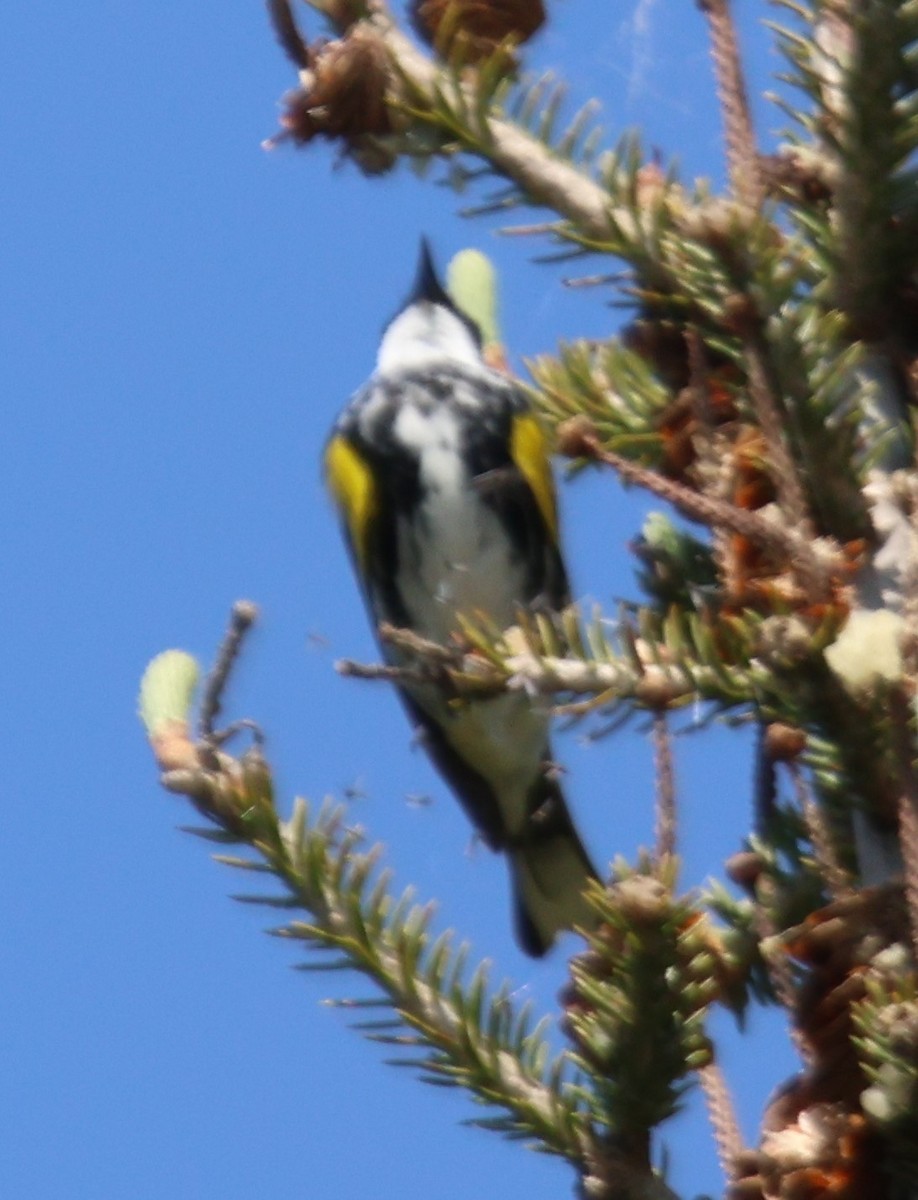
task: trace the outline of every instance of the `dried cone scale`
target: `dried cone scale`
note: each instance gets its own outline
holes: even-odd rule
[[[508,41],[518,45],[530,39],[545,22],[545,12],[541,0],[414,0],[411,9],[412,21],[420,36],[448,58],[456,56],[465,61],[474,63],[487,58]]]

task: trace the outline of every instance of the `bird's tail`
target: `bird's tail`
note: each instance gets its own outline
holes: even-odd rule
[[[558,783],[543,776],[538,784],[539,794],[526,834],[507,848],[515,901],[517,934],[524,951],[539,958],[549,949],[559,931],[577,926],[587,928],[596,925],[596,915],[584,898],[583,893],[587,883],[598,876],[576,831]]]

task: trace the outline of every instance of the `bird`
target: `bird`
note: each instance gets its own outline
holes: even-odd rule
[[[547,438],[524,390],[510,376],[485,364],[480,327],[453,302],[439,279],[428,242],[422,239],[415,283],[408,300],[384,329],[373,374],[344,407],[325,446],[325,476],[372,622],[404,628],[434,642],[447,645],[460,628],[460,617],[482,617],[501,630],[518,624],[520,610],[562,610],[569,602],[569,583],[559,541],[556,496]],[[401,679],[400,697],[422,745],[485,843],[509,861],[517,941],[531,957],[544,956],[561,930],[596,924],[583,891],[596,872],[572,821],[550,753],[548,713],[523,691],[452,703],[435,684]],[[402,662],[398,649],[384,643],[383,655],[391,665]]]

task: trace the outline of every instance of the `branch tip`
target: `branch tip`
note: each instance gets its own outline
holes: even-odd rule
[[[293,64],[302,70],[308,69],[309,63],[309,48],[298,27],[289,0],[267,0],[266,6],[271,24],[278,42]]]
[[[215,722],[221,710],[223,696],[231,674],[240,654],[244,638],[257,619],[258,607],[253,602],[242,600],[235,603],[231,611],[230,623],[218,652],[215,664],[205,683],[199,718],[199,736],[201,740],[212,744],[219,740],[215,731]]]

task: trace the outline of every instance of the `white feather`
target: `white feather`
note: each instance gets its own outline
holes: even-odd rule
[[[377,368],[378,373],[391,373],[444,362],[471,364],[481,364],[481,350],[468,325],[448,308],[430,301],[420,301],[409,306],[394,319],[385,331],[378,353]]]
[[[413,626],[435,641],[445,642],[457,627],[456,614],[472,616],[481,611],[501,629],[515,623],[518,598],[525,593],[521,562],[510,554],[510,544],[495,512],[483,502],[460,453],[461,435],[455,412],[446,406],[423,411],[415,405],[406,404],[397,415],[394,430],[400,441],[417,452],[422,496],[420,511],[400,526],[399,537],[406,568],[403,572],[404,599],[412,617]]]

